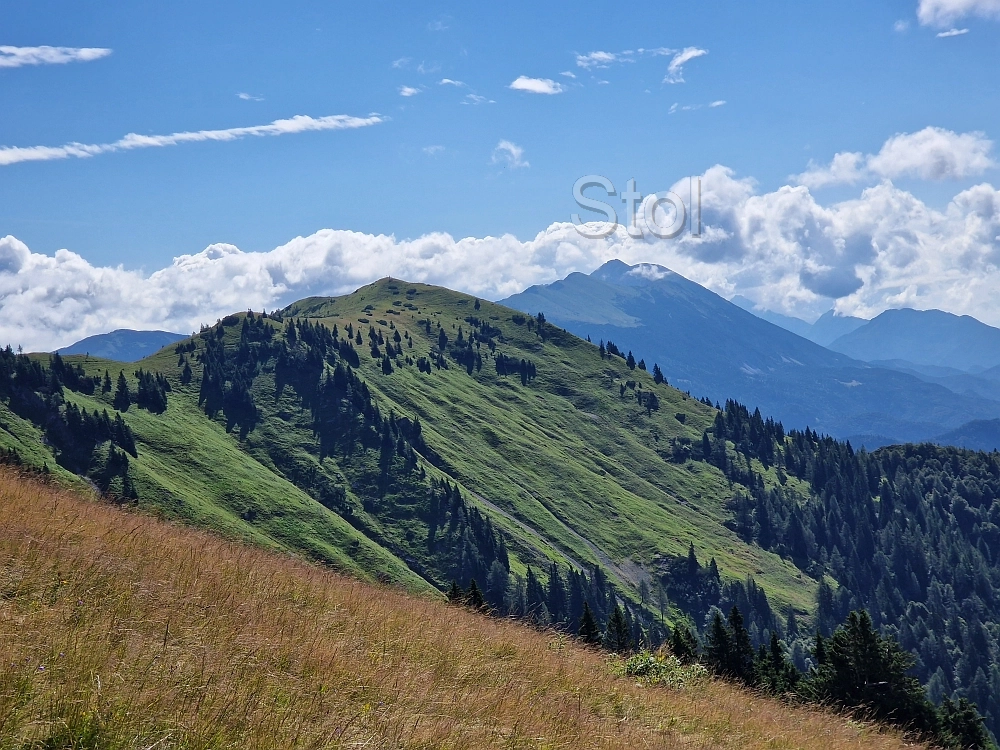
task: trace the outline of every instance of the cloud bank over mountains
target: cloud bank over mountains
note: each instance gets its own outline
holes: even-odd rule
[[[605,239],[586,239],[569,223],[555,223],[525,242],[513,236],[456,239],[440,232],[410,240],[332,229],[295,239],[268,252],[244,252],[229,244],[214,244],[198,253],[176,257],[170,266],[149,273],[117,267],[97,267],[67,249],[50,256],[33,252],[15,237],[0,238],[0,343],[45,351],[92,334],[123,327],[190,331],[235,310],[274,308],[308,295],[345,293],[385,275],[448,286],[487,298],[502,298],[537,283],[548,283],[575,271],[589,272],[609,259],[663,264],[727,297],[739,293],[771,309],[805,317],[816,316],[834,304],[841,312],[870,317],[889,307],[940,308],[1000,326],[1000,191],[986,183],[960,191],[943,210],[937,210],[886,180],[864,190],[858,198],[823,206],[805,186],[784,186],[772,192],[758,192],[752,179],[739,177],[725,166],[715,166],[702,175],[703,236],[696,238],[687,233],[674,240],[632,239],[621,229]],[[673,187],[679,195],[688,195],[686,179]]]

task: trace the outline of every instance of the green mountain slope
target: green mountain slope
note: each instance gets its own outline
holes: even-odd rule
[[[159,415],[134,405],[122,414],[138,445],[130,470],[139,502],[174,517],[293,550],[355,572],[388,578],[415,587],[447,584],[444,573],[462,568],[426,551],[430,524],[419,507],[432,481],[447,480],[503,536],[511,573],[523,575],[528,565],[544,569],[553,561],[566,568],[602,567],[618,591],[636,600],[639,582],[656,576],[670,559],[684,555],[692,542],[700,561],[715,558],[724,578],[754,577],[778,606],[806,613],[814,606],[815,583],[784,559],[743,541],[726,526],[733,489],[722,473],[708,463],[676,459],[710,427],[716,411],[612,356],[603,360],[595,346],[516,312],[448,290],[385,279],[339,299],[315,298],[295,303],[279,316],[251,316],[256,327],[268,327],[270,354],[244,374],[255,414],[249,427],[221,405],[213,419],[206,415],[204,372],[208,341],[221,342],[230,359],[239,350],[245,315],[234,315],[187,341],[131,366],[83,357],[67,357],[93,377],[123,371],[134,392],[136,370],[163,373],[170,385],[166,411]],[[406,426],[418,419],[423,431],[413,472],[402,467],[409,460],[395,456],[394,487],[379,488],[378,428],[349,449],[325,452],[317,432],[309,380],[334,371],[330,357],[317,369],[307,361],[279,366],[273,352],[280,342],[289,350],[285,329],[294,320],[336,328],[343,343],[350,325],[358,361],[352,369],[366,385],[382,420],[391,414]],[[91,412],[112,408],[114,391],[89,395],[64,388],[63,399]],[[383,374],[385,343],[376,359],[368,346],[370,329],[390,342],[399,333],[401,354],[394,356],[391,374]],[[19,447],[36,439],[14,440],[14,431],[0,432],[0,445],[16,448],[29,463],[58,461],[39,447],[29,454]],[[534,364],[534,378],[497,374],[497,359]],[[481,370],[461,363],[473,332]],[[644,408],[636,394],[654,394],[659,408]],[[440,332],[449,340],[439,360]],[[181,383],[185,365],[190,368],[190,382]],[[429,363],[424,373],[415,362],[422,357]]]

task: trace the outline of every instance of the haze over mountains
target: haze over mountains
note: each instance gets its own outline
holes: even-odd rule
[[[937,325],[921,334],[925,312],[893,311],[871,322],[828,315],[813,325],[798,320],[800,330],[818,340],[830,340],[830,349],[768,321],[665,268],[646,264],[631,266],[613,260],[589,275],[576,273],[550,285],[536,286],[503,301],[509,306],[531,313],[543,311],[548,320],[578,335],[607,340],[645,360],[649,368],[657,362],[670,382],[697,395],[721,401],[731,397],[797,428],[805,426],[873,448],[890,442],[933,440],[976,420],[989,422],[1000,416],[1000,392],[985,369],[977,377],[956,368],[925,372],[936,357],[945,360],[964,347],[999,350],[990,343],[1000,332],[975,320],[939,313],[932,317]],[[849,354],[891,352],[896,361],[874,365]],[[959,364],[984,368],[991,363],[986,352],[957,359]],[[899,338],[894,349],[879,343],[880,339]],[[971,447],[992,448],[992,437]],[[972,431],[982,439],[983,428]],[[915,364],[902,357],[917,357]],[[925,354],[912,355],[922,347]]]

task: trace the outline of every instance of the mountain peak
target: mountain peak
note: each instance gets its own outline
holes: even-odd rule
[[[604,282],[625,285],[637,285],[659,280],[674,275],[673,271],[663,266],[652,263],[641,263],[631,266],[618,259],[614,259],[607,262],[592,273],[591,277]]]

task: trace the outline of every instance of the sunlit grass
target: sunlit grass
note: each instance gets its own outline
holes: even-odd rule
[[[0,748],[19,748],[565,748],[891,748],[905,745],[897,738],[816,710],[787,706],[711,680],[700,680],[682,690],[639,685],[633,678],[616,677],[607,657],[559,636],[449,606],[438,600],[353,580],[275,553],[124,511],[2,471],[0,475]]]

